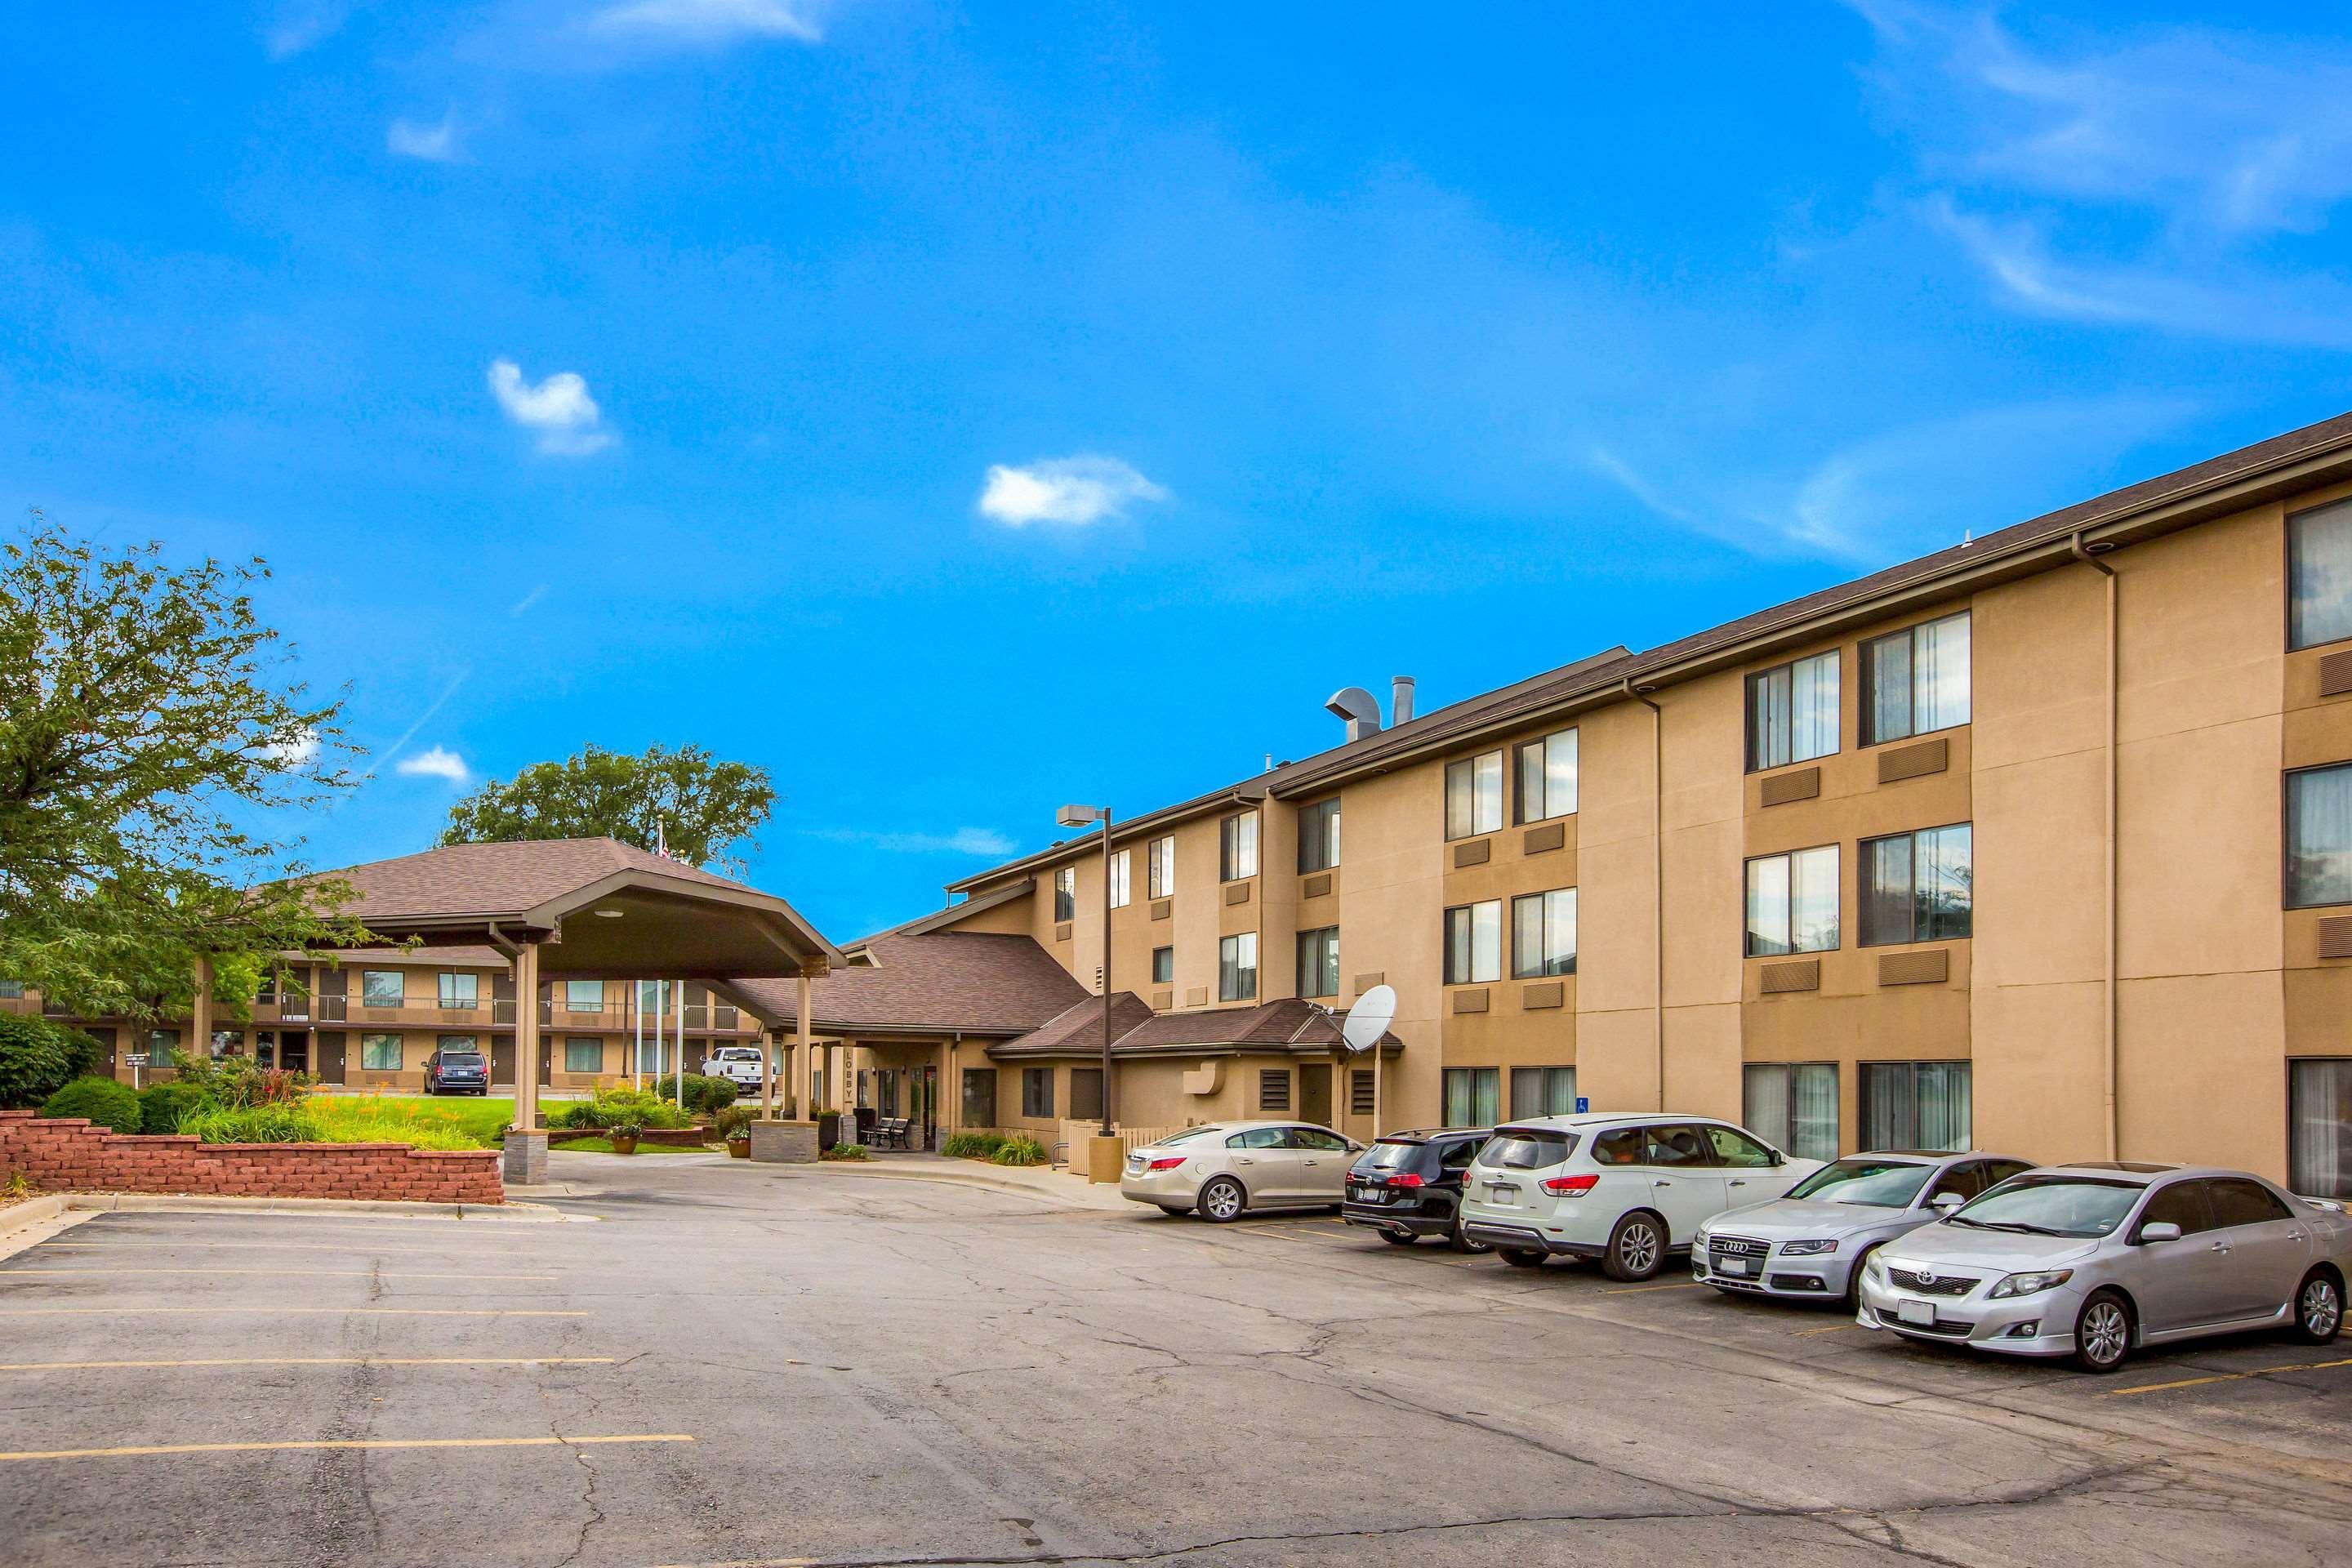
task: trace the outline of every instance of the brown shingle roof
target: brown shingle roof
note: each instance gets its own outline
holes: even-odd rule
[[[1098,1054],[1102,1044],[1103,998],[1089,994],[1033,1031],[992,1051],[992,1055],[1045,1055]],[[1134,994],[1122,991],[1113,999],[1112,1022],[1115,1042],[1153,1017],[1150,1007]]]
[[[1029,936],[935,931],[913,934],[885,932],[860,945],[874,962],[833,971],[812,984],[813,1028],[826,1033],[960,1033],[1012,1037],[1034,1030],[1086,996],[1086,990]],[[793,980],[745,980],[736,984],[754,1013],[780,1033],[797,1027],[797,986]]]
[[[1227,1008],[1155,1015],[1133,994],[1121,992],[1114,1016],[1114,1057],[1186,1054],[1202,1051],[1247,1050],[1328,1056],[1340,1039],[1338,1024],[1321,1008],[1300,998],[1281,999],[1245,1008]],[[990,1049],[992,1057],[1087,1055],[1100,1050],[1101,1001],[1090,996],[1035,1031]],[[1383,1053],[1402,1049],[1402,1041],[1392,1034],[1383,1037]]]
[[[608,838],[459,844],[321,873],[349,884],[359,897],[343,911],[365,921],[372,916],[414,918],[525,910],[588,887],[618,871],[636,871],[743,892],[756,891],[742,884]]]

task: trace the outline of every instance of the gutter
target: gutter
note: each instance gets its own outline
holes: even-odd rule
[[[2080,531],[2068,541],[2073,558],[2094,568],[2104,576],[2105,626],[2104,649],[2104,853],[2103,1128],[2105,1158],[2112,1162],[2119,1157],[2118,1056],[2118,763],[2117,760],[2119,631],[2118,614],[2119,578],[2115,570],[2098,556],[2115,549],[2111,542],[2086,544]]]
[[[1663,842],[1663,709],[1647,694],[1656,689],[1650,685],[1636,688],[1629,675],[1623,681],[1623,693],[1651,710],[1653,723],[1653,897],[1654,993],[1653,1001],[1654,1046],[1657,1103],[1655,1109],[1663,1114],[1666,1110],[1664,1085],[1664,994],[1665,932],[1664,916]]]

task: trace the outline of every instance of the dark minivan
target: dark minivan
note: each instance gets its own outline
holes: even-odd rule
[[[1391,1245],[1407,1246],[1425,1237],[1443,1237],[1458,1252],[1486,1252],[1489,1247],[1465,1238],[1457,1222],[1464,1176],[1492,1131],[1491,1128],[1408,1131],[1380,1136],[1357,1160],[1347,1173],[1343,1216],[1348,1223],[1371,1227]]]
[[[427,1094],[467,1093],[487,1096],[489,1087],[489,1073],[487,1060],[479,1051],[446,1049],[435,1051],[428,1058],[425,1072],[425,1087]]]

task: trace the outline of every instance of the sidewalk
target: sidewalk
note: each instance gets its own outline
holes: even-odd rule
[[[1017,1193],[1070,1206],[1109,1212],[1137,1212],[1139,1205],[1122,1197],[1115,1184],[1097,1184],[1052,1167],[1004,1167],[980,1161],[919,1153],[883,1153],[865,1162],[828,1161],[793,1170],[851,1174],[866,1179],[937,1181]]]

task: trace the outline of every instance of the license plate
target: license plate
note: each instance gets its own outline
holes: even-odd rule
[[[1717,1268],[1725,1275],[1748,1276],[1753,1272],[1753,1267],[1749,1259],[1743,1258],[1718,1258],[1716,1262]]]
[[[1904,1299],[1896,1303],[1898,1321],[1907,1323],[1932,1326],[1936,1320],[1936,1309],[1932,1301]]]
[[[1514,1204],[1518,1191],[1516,1185],[1490,1184],[1487,1188],[1487,1196],[1489,1201],[1500,1204]]]
[[[1357,1201],[1370,1204],[1385,1203],[1389,1195],[1386,1188],[1358,1188],[1354,1195]]]

